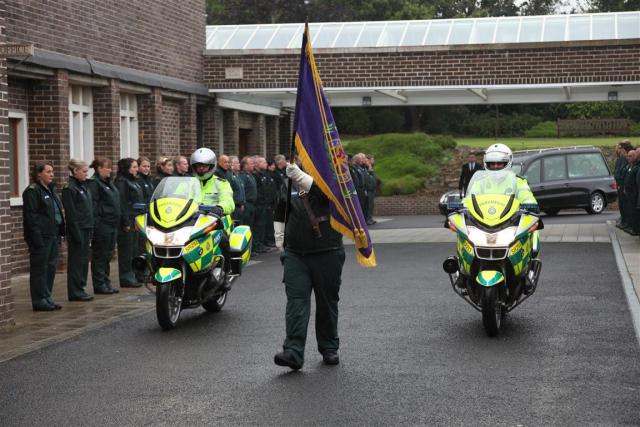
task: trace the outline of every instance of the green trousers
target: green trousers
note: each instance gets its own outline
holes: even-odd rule
[[[370,192],[368,193],[367,202],[367,216],[365,220],[369,221],[373,220],[374,206],[375,197],[374,196],[375,192]]]
[[[302,365],[304,361],[304,353],[311,306],[311,292],[315,294],[316,309],[315,326],[318,352],[339,349],[338,324],[338,304],[342,270],[345,259],[344,249],[340,249],[313,255],[300,255],[285,251],[281,257],[284,268],[284,275],[283,280],[287,297],[286,314],[286,338],[282,349],[291,353],[297,362]]]
[[[132,220],[128,232],[126,232],[120,228],[118,232],[117,242],[118,246],[118,259],[119,277],[120,285],[126,284],[125,285],[137,283],[132,266],[132,261],[137,252],[138,235],[134,230]]]
[[[94,291],[99,289],[102,290],[111,288],[110,271],[110,263],[115,250],[118,232],[117,225],[112,225],[102,224],[97,226],[94,231],[92,243],[92,254],[91,267],[92,279]]]
[[[265,246],[266,225],[267,217],[267,212],[266,214],[267,207],[264,205],[257,205],[255,213],[255,219],[253,231],[253,246],[254,250],[259,251],[264,250]]]
[[[637,200],[638,194],[631,194],[631,195],[627,193],[625,196],[624,207],[624,215],[622,219],[623,224],[627,227],[633,228],[634,224],[635,217],[634,212],[635,214],[635,208],[637,204]]]
[[[82,296],[86,294],[85,289],[87,284],[87,280],[89,260],[89,244],[92,232],[92,229],[82,229],[80,232],[80,238],[77,242],[72,236],[68,236],[67,287],[69,299]]]
[[[366,220],[368,217],[368,196],[365,195],[360,193],[359,192],[358,197],[361,207],[364,219]]]
[[[246,202],[244,212],[242,213],[242,217],[241,224],[249,226],[252,230],[253,234],[255,223],[255,205],[251,202]]]
[[[268,206],[265,210],[265,227],[264,244],[267,246],[276,246],[275,234],[274,221],[274,206]]]
[[[43,236],[43,246],[36,248],[29,246],[30,258],[30,290],[33,307],[41,307],[53,304],[52,291],[55,276],[59,250],[59,240],[57,236]]]
[[[628,218],[627,205],[626,207],[627,198],[623,190],[618,189],[618,204],[621,218],[620,221],[621,225],[626,226],[630,224],[630,219]]]

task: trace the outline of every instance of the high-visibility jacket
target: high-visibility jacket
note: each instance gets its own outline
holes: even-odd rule
[[[200,181],[202,186],[202,203],[209,205],[218,205],[222,207],[226,216],[232,214],[235,209],[235,204],[233,198],[233,191],[229,183],[229,182],[214,175],[212,175],[207,181]]]

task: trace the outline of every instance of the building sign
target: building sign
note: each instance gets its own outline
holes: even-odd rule
[[[17,57],[32,56],[34,53],[34,44],[29,44],[7,43],[0,45],[0,57]]]
[[[241,67],[227,67],[229,68],[225,68],[225,79],[243,79],[243,68]]]

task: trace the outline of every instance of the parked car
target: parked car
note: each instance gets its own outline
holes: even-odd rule
[[[584,208],[589,214],[600,214],[608,204],[617,200],[617,193],[615,181],[600,149],[590,146],[567,147],[520,151],[514,152],[512,168],[516,173],[527,178],[530,187],[539,204],[541,211],[551,216],[556,215],[562,209]],[[458,190],[453,190],[442,195],[439,205],[440,211],[444,216],[451,212],[450,204],[460,203],[460,196]]]

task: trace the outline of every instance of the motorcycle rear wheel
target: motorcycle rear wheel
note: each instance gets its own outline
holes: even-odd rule
[[[156,312],[159,325],[165,330],[173,329],[177,324],[181,311],[181,305],[182,299],[181,295],[178,295],[178,282],[175,281],[167,284],[158,284],[156,287]]]
[[[203,308],[209,312],[217,312],[221,311],[227,300],[227,294],[226,290],[223,294],[216,296],[210,298],[202,303]]]
[[[499,300],[498,289],[495,287],[484,288],[482,296],[482,315],[484,327],[486,332],[489,337],[495,337],[498,333],[500,328],[503,315],[503,308]]]

